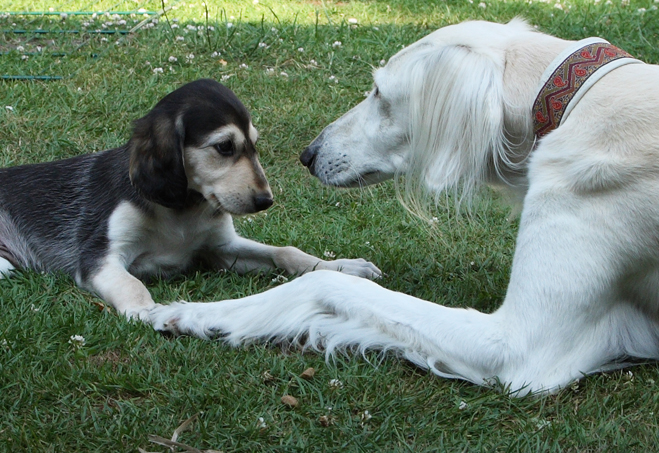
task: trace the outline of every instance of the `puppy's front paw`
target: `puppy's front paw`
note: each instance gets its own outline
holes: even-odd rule
[[[334,261],[326,261],[322,269],[338,271],[346,274],[373,280],[382,277],[382,271],[372,263],[362,258],[356,259],[338,259]]]

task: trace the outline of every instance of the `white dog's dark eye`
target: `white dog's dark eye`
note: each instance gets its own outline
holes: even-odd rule
[[[375,86],[374,91],[374,96],[377,97],[380,95],[380,91],[378,86]]]
[[[226,140],[221,142],[214,145],[217,151],[220,155],[228,157],[228,156],[232,156],[234,153],[234,149],[233,142],[230,140]]]

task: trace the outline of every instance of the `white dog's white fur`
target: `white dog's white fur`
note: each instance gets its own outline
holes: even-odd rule
[[[628,65],[612,71],[590,89],[561,126],[534,146],[531,110],[542,72],[570,42],[533,31],[520,19],[504,25],[473,21],[440,29],[395,55],[374,77],[376,86],[369,97],[325,129],[309,148],[305,162],[325,184],[344,186],[374,183],[404,172],[408,180],[419,181],[434,191],[459,190],[466,197],[482,182],[508,187],[524,202],[508,291],[502,306],[493,314],[442,306],[383,288],[370,281],[330,271],[313,272],[264,293],[242,299],[210,303],[180,303],[155,308],[150,315],[155,328],[205,337],[221,334],[231,345],[258,340],[299,340],[330,352],[350,346],[395,350],[418,365],[444,377],[464,379],[480,385],[499,381],[515,395],[560,389],[586,373],[619,366],[625,358],[659,359],[659,67],[647,64]]]

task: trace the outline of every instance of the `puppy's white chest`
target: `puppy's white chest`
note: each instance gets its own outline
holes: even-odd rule
[[[190,266],[196,257],[215,242],[215,238],[221,233],[227,220],[231,223],[230,216],[213,217],[211,210],[201,208],[183,214],[166,209],[158,210],[154,216],[147,216],[129,203],[122,203],[110,217],[108,236],[110,242],[109,254],[118,255],[132,274],[139,276],[159,274],[166,275],[178,272]]]

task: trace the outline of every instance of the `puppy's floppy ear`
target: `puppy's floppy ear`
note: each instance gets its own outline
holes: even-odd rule
[[[184,129],[182,121],[171,116],[163,111],[153,110],[144,117],[135,121],[133,134],[128,144],[130,155],[130,179],[133,185],[146,199],[169,208],[181,208],[185,206],[188,190],[188,184],[183,161]]]

